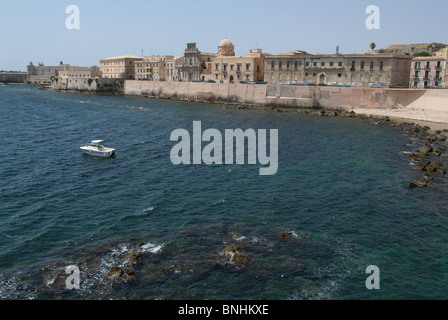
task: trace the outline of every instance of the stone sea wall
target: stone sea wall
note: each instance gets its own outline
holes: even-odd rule
[[[24,83],[26,80],[27,75],[26,73],[14,72],[0,72],[0,82],[3,83]]]
[[[215,102],[224,102],[269,105],[283,107],[323,108],[349,110],[353,108],[400,108],[410,106],[416,106],[424,108],[429,107],[436,110],[443,109],[448,109],[448,90],[430,90],[408,89],[335,87],[256,84],[226,83],[180,82],[170,82],[148,81],[126,80],[124,84],[124,94],[202,101]]]

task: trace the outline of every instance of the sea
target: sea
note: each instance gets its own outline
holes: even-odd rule
[[[369,119],[312,116],[292,111],[278,112],[262,109],[238,109],[225,105],[139,97],[50,92],[31,85],[0,85],[0,299],[5,300],[274,300],[443,300],[448,298],[448,186],[445,176],[436,176],[437,188],[410,188],[409,183],[417,174],[408,157],[420,142],[412,139],[398,127],[372,123]],[[201,121],[202,131],[211,128],[224,133],[226,129],[278,129],[278,171],[273,175],[260,175],[260,164],[174,164],[169,154],[177,142],[169,138],[175,129],[184,129],[192,134],[194,121]],[[104,145],[117,149],[114,158],[99,158],[84,154],[79,147],[96,139],[104,140]]]

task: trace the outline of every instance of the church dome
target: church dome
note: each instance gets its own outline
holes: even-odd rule
[[[222,40],[219,44],[219,47],[229,46],[233,46],[233,44],[226,36],[226,38]]]
[[[221,41],[218,46],[218,55],[227,56],[233,56],[235,55],[234,50],[234,45],[227,37]]]

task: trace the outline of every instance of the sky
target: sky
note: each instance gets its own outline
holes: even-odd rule
[[[245,55],[251,48],[260,48],[266,53],[277,54],[293,50],[324,53],[335,53],[338,45],[341,53],[359,53],[370,49],[370,43],[375,42],[378,49],[393,44],[425,43],[436,42],[448,44],[448,20],[445,15],[448,10],[448,0],[322,0],[318,1],[286,0],[92,0],[43,0],[0,0],[0,70],[26,71],[26,64],[42,62],[46,65],[56,65],[62,62],[79,66],[99,66],[99,60],[113,56],[126,55],[154,55],[165,55],[182,56],[188,42],[196,42],[199,51],[217,54],[218,43],[226,37],[234,43],[236,55]],[[371,13],[365,13],[368,5],[376,5],[379,9],[379,29],[368,29],[365,24]],[[65,22],[70,15],[65,9],[72,4],[79,8],[79,29],[68,29]]]

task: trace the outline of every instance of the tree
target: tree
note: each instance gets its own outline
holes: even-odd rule
[[[372,51],[373,53],[373,51],[376,47],[376,45],[373,41],[370,45],[370,47]]]

